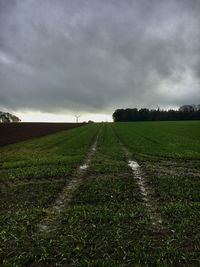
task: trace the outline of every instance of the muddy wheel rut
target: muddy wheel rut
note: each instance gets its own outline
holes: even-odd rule
[[[142,201],[145,206],[149,216],[152,226],[156,228],[156,230],[160,230],[163,229],[162,222],[161,214],[159,212],[158,207],[156,203],[157,201],[154,197],[154,192],[153,188],[150,188],[147,184],[145,180],[145,176],[140,166],[137,161],[132,160],[132,156],[130,152],[121,141],[120,139],[114,131],[112,128],[113,133],[116,137],[119,145],[123,151],[128,165],[131,169],[133,174],[133,176],[136,180],[138,187],[140,191]]]
[[[96,151],[98,140],[100,129],[94,141],[94,142],[87,155],[85,160],[82,165],[81,164],[75,172],[70,181],[66,183],[66,185],[60,193],[54,202],[50,207],[46,209],[46,215],[38,224],[38,229],[43,232],[50,232],[54,230],[54,225],[59,215],[62,211],[64,207],[65,207],[70,203],[72,198],[75,191],[80,185],[82,183],[83,179],[85,176],[89,167],[91,161]]]

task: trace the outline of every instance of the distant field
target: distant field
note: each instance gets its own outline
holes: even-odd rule
[[[83,125],[83,123],[0,123],[0,146],[9,144],[40,136],[43,136],[52,133],[73,128],[78,127]]]
[[[177,158],[200,158],[200,121],[173,121],[169,122],[134,122],[118,123],[114,123],[113,126],[118,136],[123,140],[124,144],[132,150],[134,154],[153,157],[152,156],[172,157]]]
[[[91,267],[143,267],[200,266],[200,230],[200,122],[163,122],[115,123],[93,124],[1,147],[0,156],[0,265],[7,267],[13,266],[18,267],[29,266],[33,267],[56,266]],[[37,225],[45,218],[49,230],[41,230]],[[85,167],[80,184],[76,183],[77,176],[81,174],[81,167]],[[59,195],[63,202],[57,205],[57,209],[53,209]],[[135,163],[135,169],[130,168],[129,162]],[[95,150],[92,144],[96,143]]]

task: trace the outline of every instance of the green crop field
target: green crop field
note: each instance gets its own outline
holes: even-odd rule
[[[200,260],[200,157],[200,121],[176,122],[169,122],[102,123],[86,125],[81,127],[1,147],[0,154],[0,266],[10,267],[39,266],[107,267],[184,266],[200,266]],[[38,226],[45,219],[47,223],[42,229]],[[63,199],[61,204],[54,208],[59,199]],[[135,169],[131,167],[130,162],[135,163]],[[76,182],[79,176],[81,183]]]

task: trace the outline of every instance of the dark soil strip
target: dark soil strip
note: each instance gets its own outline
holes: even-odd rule
[[[87,124],[83,123],[0,123],[0,146],[11,144],[17,142],[22,141],[33,138],[43,136],[57,132],[67,130],[85,125]]]

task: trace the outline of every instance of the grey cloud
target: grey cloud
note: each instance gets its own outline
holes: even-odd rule
[[[200,2],[195,0],[151,0],[120,1],[88,0],[59,0],[55,1],[47,0],[22,0],[10,1],[0,0],[0,107],[15,110],[27,109],[48,112],[60,112],[71,111],[103,113],[110,112],[117,107],[154,107],[158,105],[162,107],[181,105],[187,103],[199,103],[200,88],[199,84],[200,78],[200,19],[199,15],[200,7]]]

